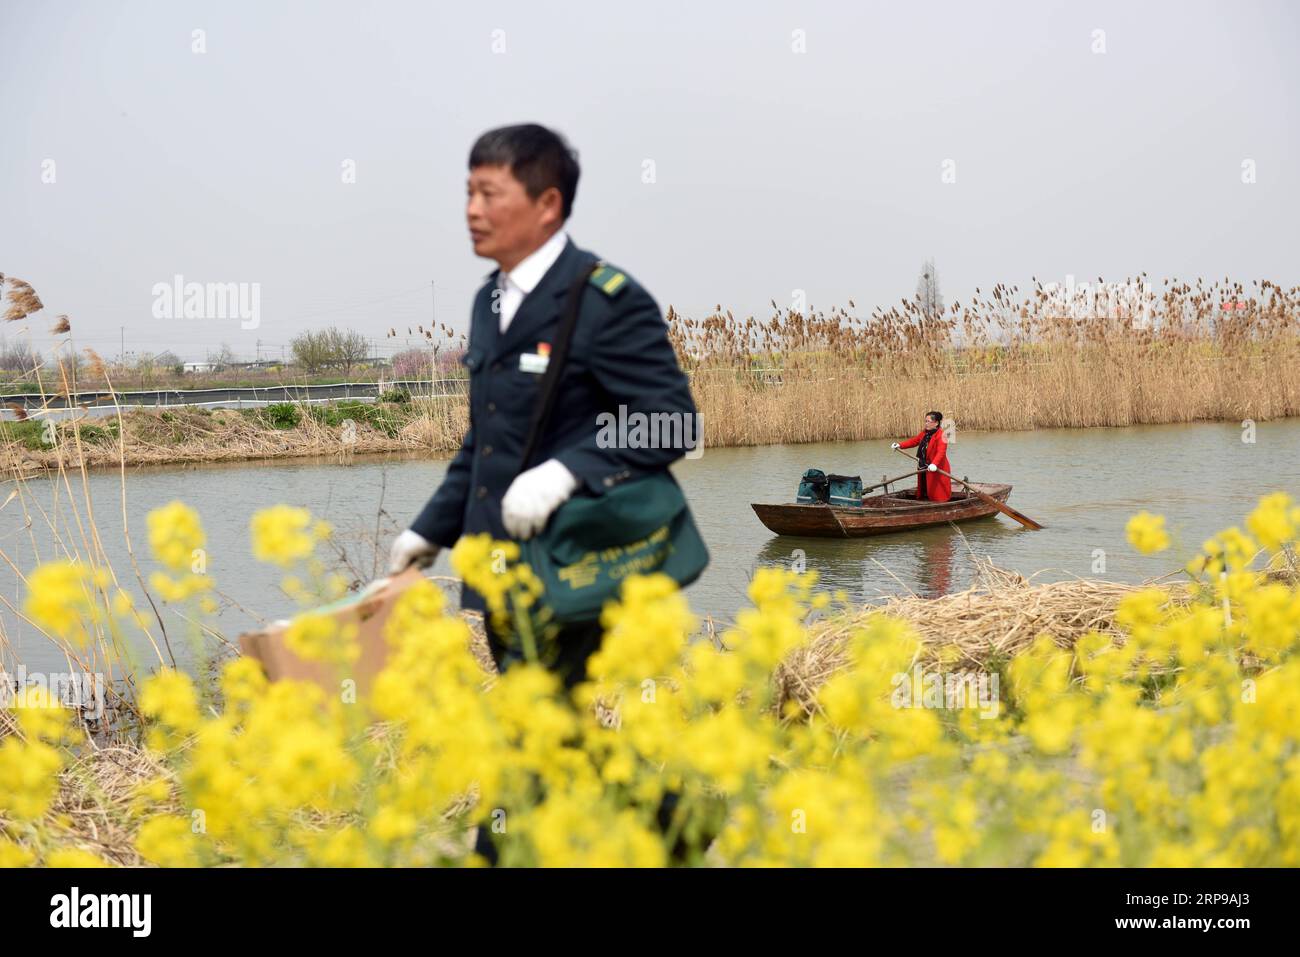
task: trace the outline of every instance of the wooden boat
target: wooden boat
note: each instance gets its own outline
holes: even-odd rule
[[[861,507],[820,504],[751,504],[752,508],[766,527],[778,535],[816,537],[858,537],[889,533],[986,517],[998,513],[996,508],[962,489],[954,489],[948,502],[917,501],[915,488],[865,497]],[[977,489],[1004,505],[1012,489],[1010,484],[970,483]]]

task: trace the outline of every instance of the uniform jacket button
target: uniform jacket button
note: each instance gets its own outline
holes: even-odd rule
[[[496,410],[496,406],[495,402],[489,402],[487,405],[487,411],[490,413],[494,413]]]
[[[484,486],[480,486],[477,490],[477,497],[481,499],[485,498],[488,493],[488,489]]]
[[[603,484],[607,487],[612,487],[614,484],[614,477],[607,477],[603,480]]]
[[[491,444],[483,446],[482,455],[486,457],[491,455],[493,450]]]

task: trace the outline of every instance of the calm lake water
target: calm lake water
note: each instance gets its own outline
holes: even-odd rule
[[[820,573],[822,586],[863,600],[905,590],[931,597],[967,587],[972,578],[971,555],[990,557],[997,565],[1046,582],[1080,576],[1135,582],[1174,571],[1208,535],[1241,520],[1261,494],[1281,489],[1300,497],[1300,419],[1259,424],[1252,444],[1234,423],[1000,433],[959,433],[949,453],[955,475],[1014,484],[1009,504],[1048,527],[1035,533],[1002,516],[915,532],[851,540],[777,538],[758,522],[750,502],[792,502],[801,472],[810,467],[863,477],[865,485],[905,471],[909,464],[883,441],[707,450],[700,459],[675,466],[711,552],[712,565],[688,593],[696,613],[727,621],[744,602],[747,583],[756,567],[802,561]],[[128,470],[126,485],[130,532],[146,576],[154,567],[147,557],[146,512],[176,498],[199,509],[209,537],[208,569],[225,597],[215,627],[232,638],[259,619],[285,617],[293,606],[278,589],[279,571],[252,560],[248,540],[249,518],[256,510],[279,502],[305,506],[335,525],[340,542],[360,577],[367,580],[376,567],[375,540],[385,554],[392,534],[412,519],[440,481],[447,461],[372,458],[345,464],[298,461]],[[56,520],[67,542],[81,542],[65,488],[44,476],[24,482],[31,527],[17,498],[0,510],[0,551],[26,573],[35,563],[32,540],[44,560],[57,555],[45,516]],[[15,656],[30,670],[55,670],[61,661],[44,638],[13,612],[24,596],[18,577],[5,561],[0,567],[0,626],[11,653],[0,664],[12,668]],[[123,541],[119,475],[106,470],[90,475],[89,492],[104,548],[123,580],[133,580]],[[1141,508],[1165,514],[1176,542],[1172,552],[1147,558],[1135,555],[1124,540],[1124,522]],[[79,477],[69,479],[83,520],[86,507]],[[443,554],[432,573],[451,575]],[[0,491],[2,501],[15,486],[11,480]]]

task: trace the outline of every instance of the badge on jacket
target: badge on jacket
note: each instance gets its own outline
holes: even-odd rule
[[[523,372],[535,374],[544,374],[549,363],[550,343],[538,342],[536,353],[524,353],[520,355],[519,369]]]

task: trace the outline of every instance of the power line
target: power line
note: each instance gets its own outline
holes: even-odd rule
[[[293,322],[317,316],[366,307],[389,301],[423,291],[423,283],[419,287],[379,298],[370,298],[354,304],[342,305],[311,313],[307,313],[285,318],[285,321]]]

